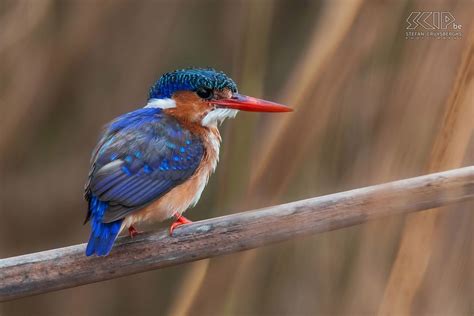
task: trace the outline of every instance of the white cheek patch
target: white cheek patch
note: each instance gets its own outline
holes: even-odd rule
[[[238,111],[239,110],[231,109],[216,109],[211,111],[203,118],[201,122],[203,126],[208,126],[215,125],[218,123],[220,123],[227,118],[233,118],[237,115]]]
[[[173,99],[169,98],[164,98],[166,99],[150,99],[146,105],[145,108],[158,108],[165,109],[174,108],[176,107],[176,103]]]

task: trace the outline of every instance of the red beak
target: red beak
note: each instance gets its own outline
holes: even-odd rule
[[[225,99],[216,100],[212,100],[211,103],[216,105],[222,108],[227,108],[255,112],[290,112],[294,110],[284,105],[279,104],[264,100],[242,95],[235,93],[231,98]]]

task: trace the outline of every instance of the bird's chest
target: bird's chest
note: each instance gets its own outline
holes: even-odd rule
[[[171,217],[176,213],[180,214],[190,207],[192,207],[198,202],[211,174],[213,173],[217,165],[219,154],[220,143],[221,139],[218,131],[210,129],[206,135],[202,138],[205,149],[205,152],[199,166],[191,177],[179,185],[175,187],[163,196],[152,203],[143,209],[132,215],[127,219],[128,224],[146,221],[161,221]]]

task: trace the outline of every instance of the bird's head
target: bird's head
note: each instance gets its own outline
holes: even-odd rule
[[[239,94],[235,82],[225,74],[210,68],[188,68],[164,74],[152,87],[149,94],[149,99],[147,107],[158,107],[164,109],[165,112],[182,120],[194,123],[198,123],[204,126],[213,126],[222,121],[228,117],[234,117],[239,110],[259,112],[287,112],[292,111],[289,107],[275,103]]]

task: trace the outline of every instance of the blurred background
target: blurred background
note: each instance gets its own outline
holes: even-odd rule
[[[192,221],[474,164],[473,28],[474,2],[470,0],[397,1],[235,0],[220,1],[86,0],[1,0],[0,13],[0,258],[87,242],[90,227],[82,225],[86,211],[83,190],[89,167],[89,157],[103,125],[118,115],[145,105],[149,87],[164,72],[188,66],[209,66],[225,71],[237,82],[242,93],[291,105],[297,110],[290,115],[241,114],[222,125],[221,162],[197,206],[186,214]],[[272,246],[0,304],[0,315],[465,315],[474,315],[473,202],[406,216],[398,216],[332,232],[293,240]],[[407,19],[412,11],[448,11],[462,27],[461,37],[406,39]],[[164,223],[150,229],[159,229],[170,224]]]

